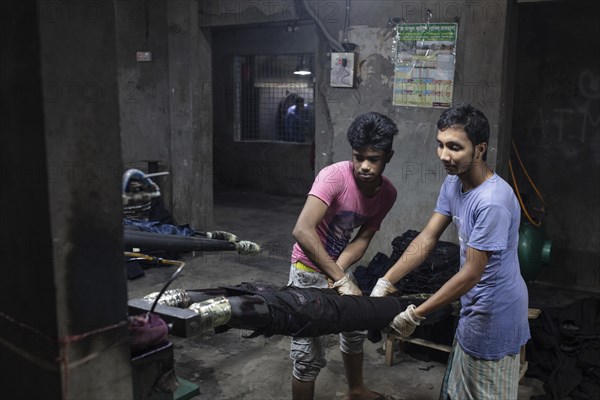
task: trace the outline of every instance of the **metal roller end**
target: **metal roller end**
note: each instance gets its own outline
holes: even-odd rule
[[[158,304],[181,308],[185,308],[189,306],[191,302],[190,297],[184,289],[173,289],[165,291],[159,300]],[[159,292],[154,292],[142,298],[150,302],[154,302],[159,294]]]
[[[191,304],[188,308],[199,314],[201,317],[201,326],[202,330],[207,330],[227,324],[231,318],[232,312],[231,306],[229,301],[225,296],[222,296]]]

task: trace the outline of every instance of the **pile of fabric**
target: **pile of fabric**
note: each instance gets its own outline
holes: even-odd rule
[[[600,399],[600,298],[587,298],[575,302],[565,307],[542,308],[542,314],[535,320],[530,321],[530,325],[532,338],[527,346],[527,357],[529,365],[526,376],[535,378],[544,382],[545,395],[533,397],[537,400],[559,400],[568,398],[575,400],[585,400]]]
[[[458,271],[460,264],[460,249],[458,245],[449,242],[439,241],[436,246],[422,264],[394,285],[403,294],[411,294],[434,293],[449,279]],[[382,277],[406,251],[419,251],[414,249],[409,249],[410,242],[421,232],[410,230],[392,240],[393,251],[389,257],[382,253],[377,253],[367,267],[358,266],[354,273],[356,280],[364,294],[370,294],[378,278]]]

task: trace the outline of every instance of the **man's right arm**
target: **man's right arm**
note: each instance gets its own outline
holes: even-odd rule
[[[383,277],[393,284],[397,282],[417,267],[421,265],[436,245],[441,235],[451,222],[451,217],[434,212],[432,216],[424,228],[412,242],[402,255]]]

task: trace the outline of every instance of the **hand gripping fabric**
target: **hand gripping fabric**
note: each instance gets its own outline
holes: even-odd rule
[[[410,337],[414,331],[421,321],[425,320],[425,317],[420,317],[416,315],[415,310],[416,307],[411,303],[403,312],[396,316],[390,325],[401,337],[406,338]]]

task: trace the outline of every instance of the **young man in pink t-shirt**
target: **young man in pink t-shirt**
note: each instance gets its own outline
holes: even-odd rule
[[[348,128],[347,137],[352,149],[352,161],[344,161],[326,167],[317,175],[293,232],[296,241],[292,253],[289,286],[304,288],[327,288],[330,284],[342,295],[362,295],[348,269],[352,264],[361,259],[382,221],[393,205],[397,195],[396,190],[389,180],[382,175],[386,165],[393,155],[393,138],[398,132],[397,126],[390,118],[375,112],[368,112],[357,117]],[[313,399],[315,380],[326,363],[324,355],[323,337],[292,337],[290,356],[294,360],[292,389],[293,399]],[[363,383],[362,374],[364,332],[349,332],[340,334],[340,345],[349,387],[348,399],[384,399],[381,395],[366,388]],[[351,238],[357,227],[359,231]]]

